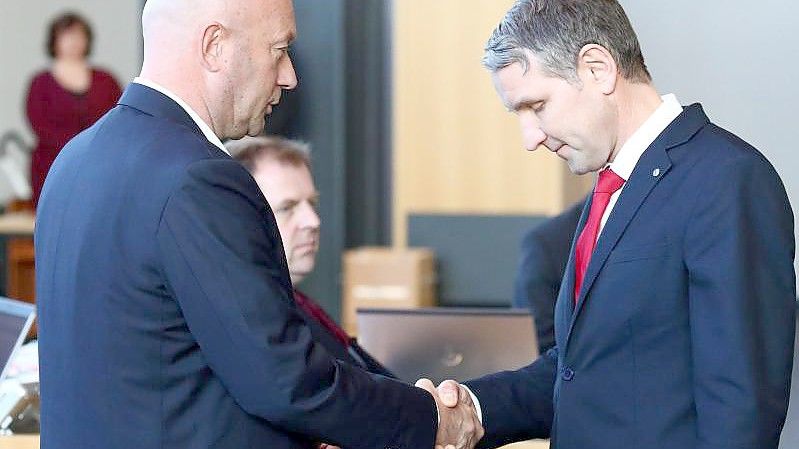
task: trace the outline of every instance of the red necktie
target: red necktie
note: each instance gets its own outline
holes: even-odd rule
[[[294,291],[295,302],[312,318],[318,322],[334,336],[343,346],[348,347],[350,346],[351,339],[347,333],[340,327],[334,321],[315,301],[298,290]]]
[[[589,264],[597,239],[602,217],[610,201],[611,196],[623,186],[626,181],[609,168],[600,172],[594,191],[589,216],[583,229],[578,238],[575,249],[575,280],[574,299],[576,305],[587,268]]]

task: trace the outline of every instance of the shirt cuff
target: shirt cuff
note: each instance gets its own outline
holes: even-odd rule
[[[480,402],[479,400],[469,388],[468,386],[461,384],[461,385],[469,394],[474,405],[479,420],[482,426],[483,424],[483,417]]]
[[[479,399],[473,393],[466,385],[460,384],[469,394],[474,405],[479,421],[483,426],[483,419],[481,407]],[[437,423],[441,424],[440,423],[440,413],[437,402],[435,404],[437,416]]]

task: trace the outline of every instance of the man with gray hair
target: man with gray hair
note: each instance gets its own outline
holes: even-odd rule
[[[659,96],[652,82],[634,32],[617,0],[518,0],[488,40],[484,61],[502,101],[519,119],[526,149],[544,148],[559,155],[575,174],[598,172],[597,184],[584,209],[554,312],[556,346],[528,367],[515,372],[500,373],[465,383],[480,409],[486,433],[480,446],[491,447],[526,438],[551,437],[555,449],[777,449],[787,410],[795,330],[795,294],[793,217],[783,184],[770,163],[752,146],[710,122],[699,104],[682,107],[674,95]],[[446,380],[438,391],[454,393],[457,383]]]
[[[453,408],[445,408],[430,383],[419,389],[336,360],[314,340],[294,301],[292,284],[274,215],[250,174],[227,153],[220,140],[260,134],[272,107],[298,82],[287,51],[296,31],[291,0],[148,0],[143,12],[144,58],[141,75],[130,85],[115,108],[65,146],[48,175],[39,204],[36,233],[37,296],[40,311],[41,449],[127,448],[150,449],[240,449],[244,448],[309,449],[321,441],[348,448],[431,448],[435,445],[472,448],[482,429],[468,400]]]

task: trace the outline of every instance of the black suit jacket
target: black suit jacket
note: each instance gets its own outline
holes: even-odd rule
[[[570,257],[555,310],[555,347],[531,365],[516,372],[500,373],[467,383],[481,402],[486,433],[482,446],[492,446],[513,440],[552,435],[552,449],[777,449],[788,406],[795,328],[794,220],[784,186],[771,164],[753,147],[710,122],[698,104],[685,109],[644,152],[623,189],[601,233],[588,266],[577,307],[574,298],[574,257]],[[587,204],[578,229],[582,229],[587,217]]]
[[[539,351],[541,355],[554,346],[555,342],[553,316],[556,301],[567,263],[572,242],[581,213],[586,200],[585,199],[576,203],[560,214],[550,218],[529,230],[522,239],[520,261],[514,284],[513,305],[519,308],[529,308],[535,321]]]
[[[274,217],[256,183],[242,166],[208,141],[183,109],[167,97],[142,85],[132,84],[114,109],[63,148],[47,179],[39,205],[36,233],[37,287],[39,318],[41,386],[41,445],[42,449],[307,448],[316,440],[351,448],[424,448],[433,446],[437,421],[434,401],[426,391],[339,362],[316,343],[294,303],[291,284]]]

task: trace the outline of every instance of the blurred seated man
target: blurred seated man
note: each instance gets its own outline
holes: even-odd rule
[[[513,307],[529,308],[535,321],[539,351],[541,355],[553,347],[555,342],[553,317],[555,305],[568,259],[572,241],[586,200],[582,199],[560,214],[550,218],[529,230],[522,239],[519,266],[514,284]]]
[[[303,313],[315,339],[334,357],[374,373],[394,377],[391,373],[364,350],[313,300],[298,290],[296,286],[313,271],[319,246],[320,220],[316,210],[319,196],[311,174],[309,148],[304,143],[279,137],[264,137],[245,138],[228,144],[228,149],[253,176],[274,213],[281,237],[292,282],[295,287],[295,299]]]

